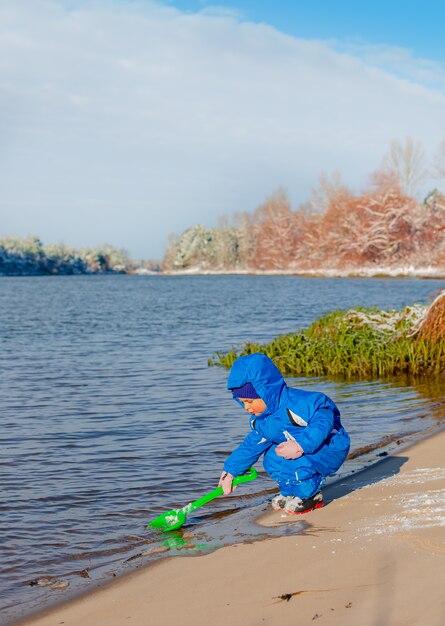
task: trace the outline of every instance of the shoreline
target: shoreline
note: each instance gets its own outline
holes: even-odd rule
[[[184,277],[193,276],[285,276],[300,278],[342,278],[409,279],[414,278],[426,280],[445,280],[445,268],[429,267],[418,267],[409,266],[405,267],[380,267],[372,268],[368,267],[341,270],[337,269],[277,269],[266,270],[246,269],[221,270],[215,269],[205,269],[196,267],[178,270],[148,270],[144,268],[128,269],[112,269],[101,271],[69,272],[60,271],[52,272],[41,271],[12,273],[0,271],[0,277],[17,278],[25,277],[74,276],[155,276],[160,277],[167,276]]]
[[[445,433],[444,429],[403,448],[361,471],[334,482],[324,490],[327,506],[305,515],[291,516],[271,511],[260,516],[256,522],[263,526],[288,526],[288,536],[229,546],[200,557],[167,558],[133,571],[79,596],[13,623],[17,626],[96,625],[117,626],[128,622],[138,625],[169,626],[178,620],[185,626],[211,622],[216,626],[229,623],[233,626],[257,626],[261,624],[308,623],[320,619],[321,624],[341,625],[412,624],[441,624],[445,614],[441,577],[445,563],[445,470],[443,460]],[[420,571],[423,585],[418,584]]]
[[[343,269],[336,268],[332,269],[328,268],[284,269],[259,270],[250,268],[228,270],[206,269],[195,267],[191,267],[186,269],[170,270],[164,270],[158,275],[179,276],[208,275],[217,276],[221,275],[258,276],[291,276],[303,278],[410,278],[433,279],[445,279],[445,268],[430,266],[421,267],[409,266],[379,266],[377,267],[347,268]]]

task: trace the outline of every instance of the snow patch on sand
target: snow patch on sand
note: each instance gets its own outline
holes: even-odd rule
[[[383,481],[384,486],[399,486],[402,484],[422,484],[427,482],[441,480],[445,479],[445,467],[435,467],[433,468],[420,468],[404,472],[388,478]]]
[[[420,494],[411,494],[400,497],[400,501],[396,503],[401,512],[395,514],[378,518],[373,525],[374,526],[363,529],[364,534],[379,534],[400,532],[404,532],[428,528],[445,526],[445,489],[435,490]]]
[[[445,468],[439,467],[435,468],[425,468],[408,471],[383,480],[380,484],[382,488],[391,487],[395,488],[399,491],[381,499],[381,503],[387,500],[391,500],[391,508],[395,508],[398,512],[377,518],[372,525],[363,529],[362,534],[369,535],[413,531],[428,528],[445,526],[445,488],[433,489],[425,489],[411,493],[400,493],[410,485],[421,485],[440,480],[445,480]]]

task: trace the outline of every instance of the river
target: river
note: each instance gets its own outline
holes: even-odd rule
[[[183,531],[163,537],[145,528],[147,522],[162,511],[181,506],[215,487],[225,458],[248,431],[248,418],[225,390],[227,371],[206,365],[214,351],[225,351],[246,341],[267,341],[279,334],[296,331],[328,311],[362,305],[396,309],[417,302],[423,303],[445,284],[443,280],[397,279],[317,279],[279,276],[102,276],[4,277],[0,279],[1,339],[1,504],[0,606],[2,624],[97,585],[121,573],[169,555],[199,554],[229,543],[261,538],[275,532],[254,525],[255,515],[265,509],[275,484],[261,472],[257,481],[241,486],[231,498],[219,499],[189,519]],[[406,441],[437,428],[445,414],[445,397],[437,384],[408,385],[400,381],[344,381],[288,378],[289,385],[324,391],[338,404],[354,450],[387,437]],[[375,460],[383,447],[345,463],[343,472],[350,473]]]

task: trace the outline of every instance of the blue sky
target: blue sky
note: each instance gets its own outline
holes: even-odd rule
[[[339,172],[344,182],[356,191],[368,185],[371,172],[379,167],[392,138],[403,142],[408,136],[423,146],[428,162],[433,162],[445,137],[445,66],[443,36],[444,10],[438,2],[382,2],[364,3],[340,1],[240,2],[80,0],[2,0],[0,11],[0,236],[38,234],[45,243],[63,242],[80,247],[105,243],[125,247],[133,257],[162,258],[168,237],[198,223],[215,226],[220,216],[253,210],[280,186],[287,189],[294,208],[309,200],[321,173]],[[428,189],[444,182],[430,179]]]
[[[162,2],[186,12],[202,11],[215,6],[225,10],[232,11],[243,20],[266,23],[289,35],[303,38],[345,41],[353,41],[370,44],[388,44],[408,49],[416,56],[445,61],[445,47],[443,43],[443,26],[445,19],[445,4],[437,0],[378,0],[363,2],[355,0],[291,0],[285,1],[245,0],[214,3],[202,0],[180,0],[170,1]]]

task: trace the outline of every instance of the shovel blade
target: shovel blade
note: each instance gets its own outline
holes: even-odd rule
[[[177,510],[171,510],[163,513],[149,523],[149,526],[157,529],[165,531],[163,532],[174,530],[179,528],[185,523],[186,519],[186,515],[182,509]]]

